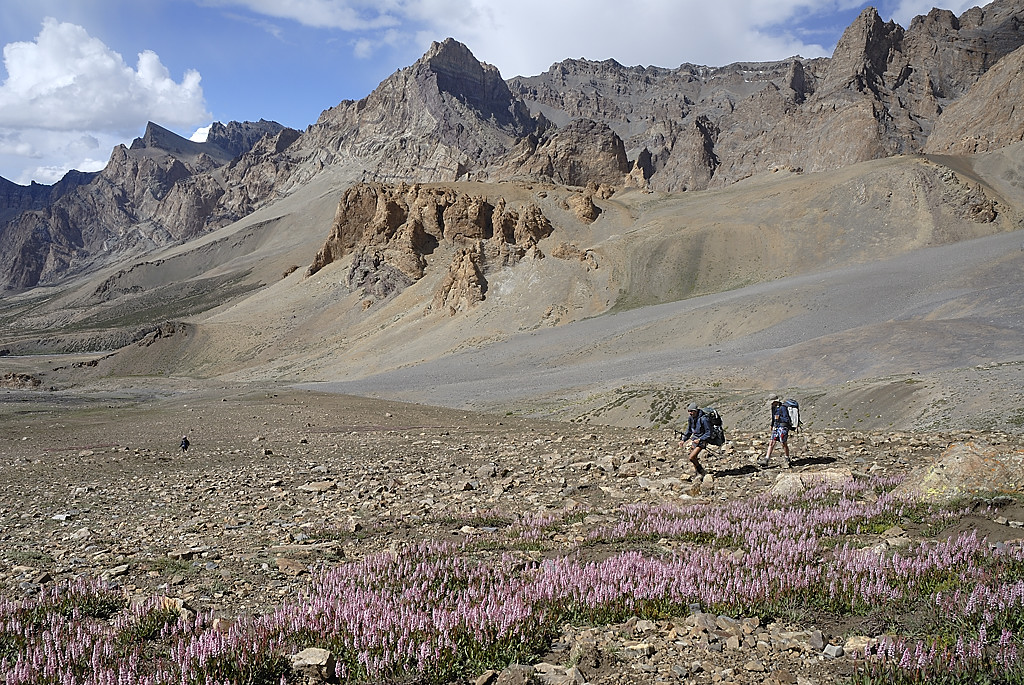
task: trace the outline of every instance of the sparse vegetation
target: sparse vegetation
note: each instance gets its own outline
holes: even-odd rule
[[[321,645],[337,654],[336,676],[343,682],[452,681],[529,658],[547,650],[563,621],[599,625],[627,619],[685,615],[694,601],[727,616],[759,616],[763,621],[813,610],[863,617],[895,627],[893,607],[917,607],[933,616],[922,628],[873,643],[857,662],[851,683],[895,682],[1018,683],[1024,673],[1017,651],[1024,646],[1024,549],[1009,547],[994,551],[973,532],[914,545],[884,555],[840,541],[846,536],[875,533],[901,520],[945,522],[963,510],[926,506],[892,494],[897,479],[856,480],[837,490],[824,484],[794,496],[760,496],[724,504],[698,503],[687,506],[631,506],[622,508],[617,521],[593,532],[587,544],[628,544],[655,539],[675,541],[679,551],[666,555],[641,544],[591,563],[563,554],[528,563],[507,554],[478,557],[479,552],[500,547],[511,550],[543,531],[573,527],[586,512],[513,520],[494,511],[463,521],[503,529],[504,544],[493,536],[476,544],[414,543],[358,561],[337,564],[315,580],[306,597],[282,605],[271,614],[240,620],[223,633],[208,614],[191,619],[159,599],[131,606],[101,583],[75,583],[0,607],[0,660],[10,685],[46,682],[40,663],[61,682],[101,683],[112,677],[144,685],[185,682],[265,684],[291,682],[287,656],[305,646]],[[40,650],[51,650],[53,657],[39,662]]]

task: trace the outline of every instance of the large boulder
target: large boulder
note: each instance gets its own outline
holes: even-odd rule
[[[920,468],[911,473],[905,482],[897,488],[896,493],[918,496],[925,501],[938,503],[951,501],[964,496],[984,494],[1015,494],[1021,492],[1024,481],[1024,450],[973,442],[951,443],[934,463]]]
[[[788,472],[780,473],[771,489],[771,493],[778,496],[796,496],[809,489],[821,485],[826,485],[831,490],[840,490],[853,480],[853,474],[849,468],[834,468],[815,472]]]

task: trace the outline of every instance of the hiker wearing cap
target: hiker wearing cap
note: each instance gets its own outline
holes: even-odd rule
[[[689,415],[687,429],[679,445],[686,447],[689,441],[690,451],[688,458],[695,468],[695,478],[703,478],[706,472],[698,458],[700,452],[705,449],[712,434],[711,427],[707,417],[700,409],[696,403],[691,402],[686,409]]]
[[[768,403],[771,408],[771,435],[766,454],[758,464],[764,468],[769,464],[772,454],[777,443],[781,443],[785,456],[784,467],[790,468],[790,455],[788,445],[788,435],[792,427],[791,419],[788,410],[778,395],[771,395],[768,399]]]

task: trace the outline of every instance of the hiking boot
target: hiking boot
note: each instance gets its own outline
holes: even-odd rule
[[[783,468],[788,469],[792,468],[791,462],[788,458],[783,461]]]
[[[758,459],[757,464],[760,468],[767,468],[769,464],[769,460],[762,457]]]

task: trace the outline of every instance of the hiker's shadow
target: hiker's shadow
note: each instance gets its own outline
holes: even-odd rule
[[[712,474],[715,478],[741,476],[753,474],[765,470],[754,464],[748,464],[740,467],[716,470],[712,470]],[[832,464],[838,460],[834,457],[806,457],[808,458],[795,459],[791,460],[790,465],[794,468],[804,466],[816,466]],[[780,464],[774,464],[766,468],[781,468]]]
[[[810,457],[791,460],[790,464],[794,467],[801,466],[808,466],[832,464],[838,460],[834,457],[829,457],[823,456],[821,457]]]
[[[755,473],[760,469],[756,465],[750,464],[741,467],[728,469],[715,470],[711,473],[716,478],[747,475]]]

